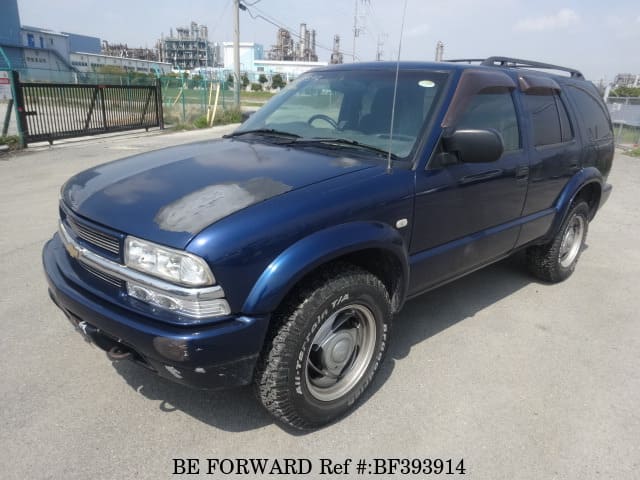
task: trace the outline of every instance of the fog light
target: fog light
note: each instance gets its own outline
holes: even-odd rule
[[[134,298],[153,306],[197,319],[202,318],[228,315],[230,311],[228,303],[225,299],[213,299],[201,298],[196,295],[180,297],[129,281],[127,284],[127,292],[130,297]]]
[[[181,307],[180,303],[176,300],[168,296],[160,294],[156,294],[154,298],[154,303],[163,308],[170,310],[177,310]]]
[[[141,286],[130,283],[127,283],[127,292],[129,296],[133,297],[145,302],[149,302],[153,297],[153,293],[149,290]]]
[[[167,295],[131,282],[127,282],[127,293],[132,297],[155,306],[172,311],[180,310],[182,306],[180,300]]]

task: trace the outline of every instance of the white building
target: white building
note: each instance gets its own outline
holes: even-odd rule
[[[269,77],[275,74],[280,74],[284,80],[288,82],[303,73],[314,68],[327,66],[327,62],[290,61],[264,60],[256,60],[254,63],[254,71],[260,74],[264,74]]]
[[[254,61],[263,59],[263,46],[252,42],[240,42],[239,46],[240,52],[240,70],[243,72],[250,72],[255,70],[254,65]],[[224,69],[234,71],[234,42],[223,42],[222,46],[223,50],[223,55]]]
[[[240,42],[240,72],[248,74],[250,81],[257,81],[260,74],[264,74],[269,78],[276,74],[280,74],[286,82],[294,79],[301,74],[313,68],[326,66],[328,62],[299,61],[265,60],[263,54],[263,46],[252,42]],[[233,53],[234,47],[234,42],[224,42],[222,45],[223,52],[225,78],[228,73],[232,73],[234,69],[234,57]]]
[[[640,74],[620,73],[615,76],[613,84],[617,87],[636,87],[640,86]]]
[[[68,58],[69,50],[69,35],[45,29],[23,25],[21,28],[22,44],[26,47],[34,49],[51,49],[57,51],[64,59]]]
[[[131,58],[111,56],[90,53],[78,52],[74,52],[70,53],[70,62],[79,72],[94,72],[105,66],[113,66],[121,68],[129,72],[135,72],[148,74],[153,73],[167,74],[171,72],[172,66],[170,63],[137,59]]]
[[[23,54],[26,67],[32,69],[39,69],[59,71],[64,71],[69,69],[68,61],[69,55],[69,35],[35,27],[22,26],[20,31],[23,47]]]

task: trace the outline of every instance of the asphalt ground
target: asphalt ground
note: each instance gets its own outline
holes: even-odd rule
[[[254,398],[250,388],[213,392],[193,391],[156,377],[131,362],[111,363],[101,351],[85,343],[49,299],[40,259],[41,249],[56,229],[59,186],[71,175],[87,167],[135,153],[219,135],[224,129],[170,134],[136,133],[29,148],[26,152],[0,155],[0,461],[0,479],[73,479],[176,478],[173,458],[198,458],[202,478],[241,478],[222,475],[204,475],[209,458],[304,458],[312,461],[312,473],[296,478],[431,478],[435,475],[356,475],[355,465],[361,458],[375,466],[375,458],[464,459],[467,479],[634,479],[640,476],[640,255],[637,246],[640,235],[640,160],[617,154],[610,180],[614,185],[613,195],[589,227],[588,245],[572,278],[560,285],[545,285],[528,276],[519,257],[511,258],[409,302],[396,319],[388,354],[371,389],[353,413],[325,429],[303,434],[288,431],[272,421]],[[347,474],[320,475],[321,458],[337,462],[352,458]]]

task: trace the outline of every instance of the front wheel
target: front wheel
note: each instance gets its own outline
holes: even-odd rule
[[[530,271],[538,278],[553,283],[562,281],[569,277],[573,272],[583,249],[588,230],[589,208],[586,202],[581,201],[574,204],[570,210],[558,233],[548,244],[540,246],[534,246],[527,249],[527,260]]]
[[[299,429],[315,428],[326,424],[347,412],[368,386],[378,367],[386,347],[391,315],[391,306],[387,290],[377,277],[356,267],[340,264],[316,276],[275,316],[274,321],[280,327],[275,331],[259,366],[256,377],[257,396],[270,413],[284,423]]]

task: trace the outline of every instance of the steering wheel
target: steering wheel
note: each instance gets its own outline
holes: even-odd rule
[[[330,117],[326,115],[322,114],[316,114],[312,116],[311,116],[307,122],[310,126],[315,120],[322,120],[330,124],[333,128],[337,130],[338,126],[337,122]]]

